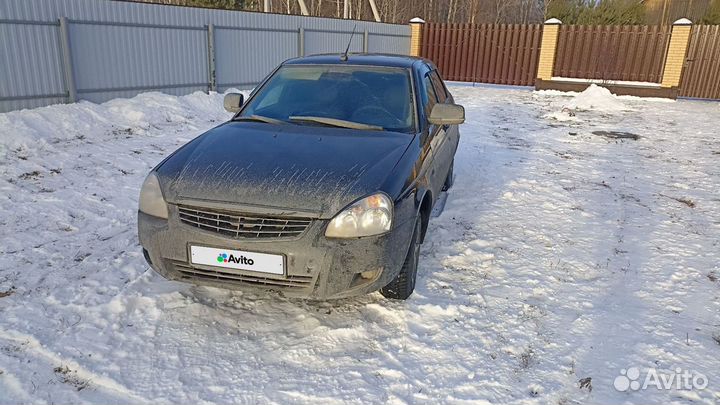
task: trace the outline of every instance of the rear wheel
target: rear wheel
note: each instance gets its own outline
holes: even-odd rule
[[[449,190],[452,186],[454,181],[453,175],[454,163],[454,159],[453,162],[452,162],[443,186],[442,190],[445,191]]]
[[[420,251],[422,231],[422,220],[420,216],[416,221],[415,227],[410,246],[400,273],[386,286],[379,291],[385,297],[390,299],[407,300],[413,292],[416,281]]]

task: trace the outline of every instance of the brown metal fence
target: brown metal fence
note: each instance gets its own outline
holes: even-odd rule
[[[542,33],[542,25],[460,24],[428,23],[423,26],[421,55],[434,61],[447,80],[530,86],[535,84]],[[556,52],[553,76],[571,78],[660,83],[671,33],[671,27],[651,26],[583,26],[569,25],[560,27]],[[700,26],[693,26],[685,67],[679,91],[679,96],[701,98],[720,99],[720,26]]]
[[[542,30],[542,25],[498,24],[450,24],[428,23],[423,26],[421,55],[433,61],[438,67],[446,80],[530,86],[535,83]]]
[[[661,80],[664,60],[670,37],[669,27],[653,26],[590,26],[568,25],[560,28],[553,76],[590,79],[631,81],[659,83]]]
[[[680,96],[701,98],[720,99],[720,26],[694,26],[692,32],[687,55],[686,66],[682,78],[680,88]]]

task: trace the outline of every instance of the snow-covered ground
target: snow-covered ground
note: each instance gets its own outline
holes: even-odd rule
[[[442,213],[433,219],[423,250],[416,292],[408,302],[391,302],[377,294],[336,302],[310,302],[191,286],[166,281],[149,270],[140,254],[135,228],[138,188],[149,169],[183,143],[227,118],[220,95],[165,96],[156,92],[100,105],[85,102],[0,114],[0,403],[323,403],[462,403],[571,404],[598,403],[720,403],[720,106],[716,103],[650,100],[611,96],[595,86],[581,95],[479,87],[451,87],[458,101],[466,106],[467,116],[456,161],[456,180]],[[613,381],[632,366],[641,370],[640,382],[651,368],[666,379],[680,370],[707,377],[706,389],[617,391]]]

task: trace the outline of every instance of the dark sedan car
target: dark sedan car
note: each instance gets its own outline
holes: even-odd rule
[[[436,68],[428,60],[396,55],[353,54],[312,56],[285,61],[258,86],[244,103],[241,94],[227,94],[224,107],[237,114],[229,121],[188,142],[153,169],[141,188],[138,219],[139,237],[145,257],[152,267],[167,278],[233,289],[258,288],[277,290],[287,295],[325,299],[345,297],[379,290],[386,298],[407,299],[414,290],[420,248],[434,203],[442,190],[452,186],[453,162],[459,139],[458,125],[464,122],[464,108],[455,105]]]

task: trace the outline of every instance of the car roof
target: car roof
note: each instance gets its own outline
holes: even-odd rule
[[[412,68],[415,63],[421,61],[433,66],[431,61],[421,58],[396,54],[366,53],[349,53],[346,61],[342,60],[340,52],[332,54],[319,54],[295,58],[288,60],[282,64],[286,65],[315,64],[320,64],[324,65],[331,64],[335,64],[339,65],[344,64],[356,65],[379,66],[391,67]]]

